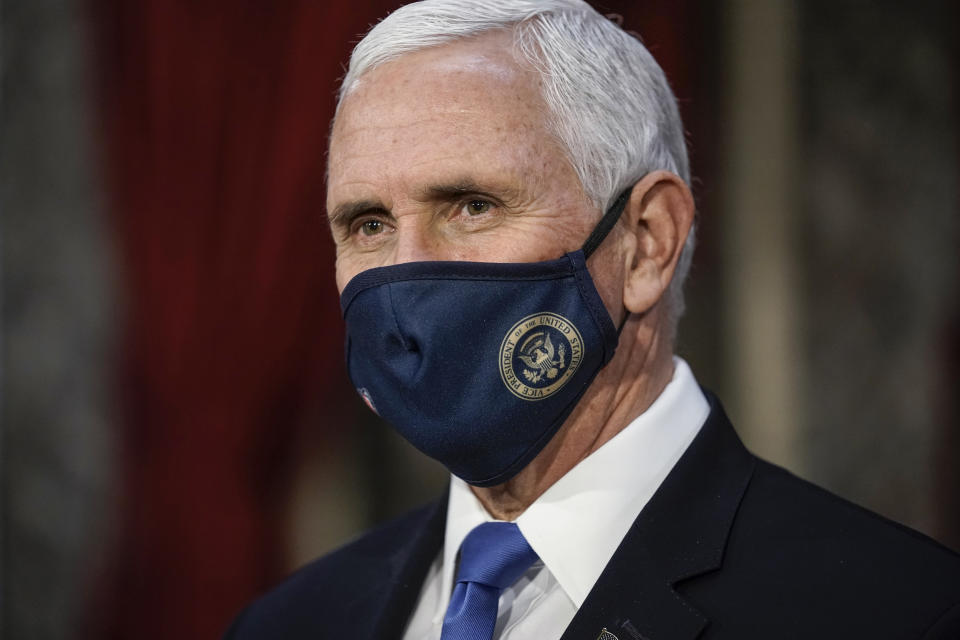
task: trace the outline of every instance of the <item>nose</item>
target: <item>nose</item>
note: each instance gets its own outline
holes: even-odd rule
[[[445,247],[443,241],[422,225],[411,225],[407,228],[398,230],[395,246],[394,260],[395,264],[424,261],[438,261],[451,259],[448,255],[449,251]]]

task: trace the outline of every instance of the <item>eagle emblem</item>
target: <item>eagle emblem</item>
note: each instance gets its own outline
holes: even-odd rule
[[[541,331],[533,334],[524,341],[517,355],[524,365],[523,375],[528,381],[535,384],[539,382],[545,377],[552,381],[565,366],[566,346],[561,344],[555,349],[549,333]]]
[[[570,380],[584,358],[584,345],[582,336],[572,322],[556,313],[545,311],[524,317],[515,323],[504,337],[499,354],[501,378],[508,391],[522,400],[535,401],[544,399],[552,395]]]

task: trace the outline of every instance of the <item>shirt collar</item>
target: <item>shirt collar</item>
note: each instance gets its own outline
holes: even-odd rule
[[[578,464],[547,490],[517,518],[516,523],[531,546],[578,609],[581,605],[631,525],[694,438],[709,414],[709,405],[686,362],[675,356],[673,378],[649,408],[609,441]],[[464,538],[476,525],[493,520],[464,481],[452,476],[443,554],[441,616],[452,589],[456,555]]]

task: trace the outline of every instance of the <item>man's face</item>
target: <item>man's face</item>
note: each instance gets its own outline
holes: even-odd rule
[[[495,33],[406,55],[363,76],[358,87],[345,99],[333,130],[329,156],[328,210],[337,247],[336,278],[341,291],[358,272],[374,267],[421,260],[455,260],[501,262],[523,262],[553,259],[580,247],[600,214],[584,195],[579,179],[546,127],[538,75],[518,66],[510,54],[510,35]]]

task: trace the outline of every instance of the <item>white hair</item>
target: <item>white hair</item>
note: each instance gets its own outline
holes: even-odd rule
[[[415,51],[496,30],[512,29],[516,58],[533,66],[543,77],[543,98],[549,110],[548,125],[562,144],[588,198],[601,210],[606,210],[621,192],[653,170],[668,170],[690,183],[687,152],[677,104],[663,71],[642,43],[581,0],[425,0],[402,6],[376,25],[353,49],[347,73],[340,87],[337,112],[344,99],[357,85],[359,78],[379,65]],[[694,247],[694,230],[690,230],[667,295],[674,323],[684,310],[682,286],[690,265]]]

